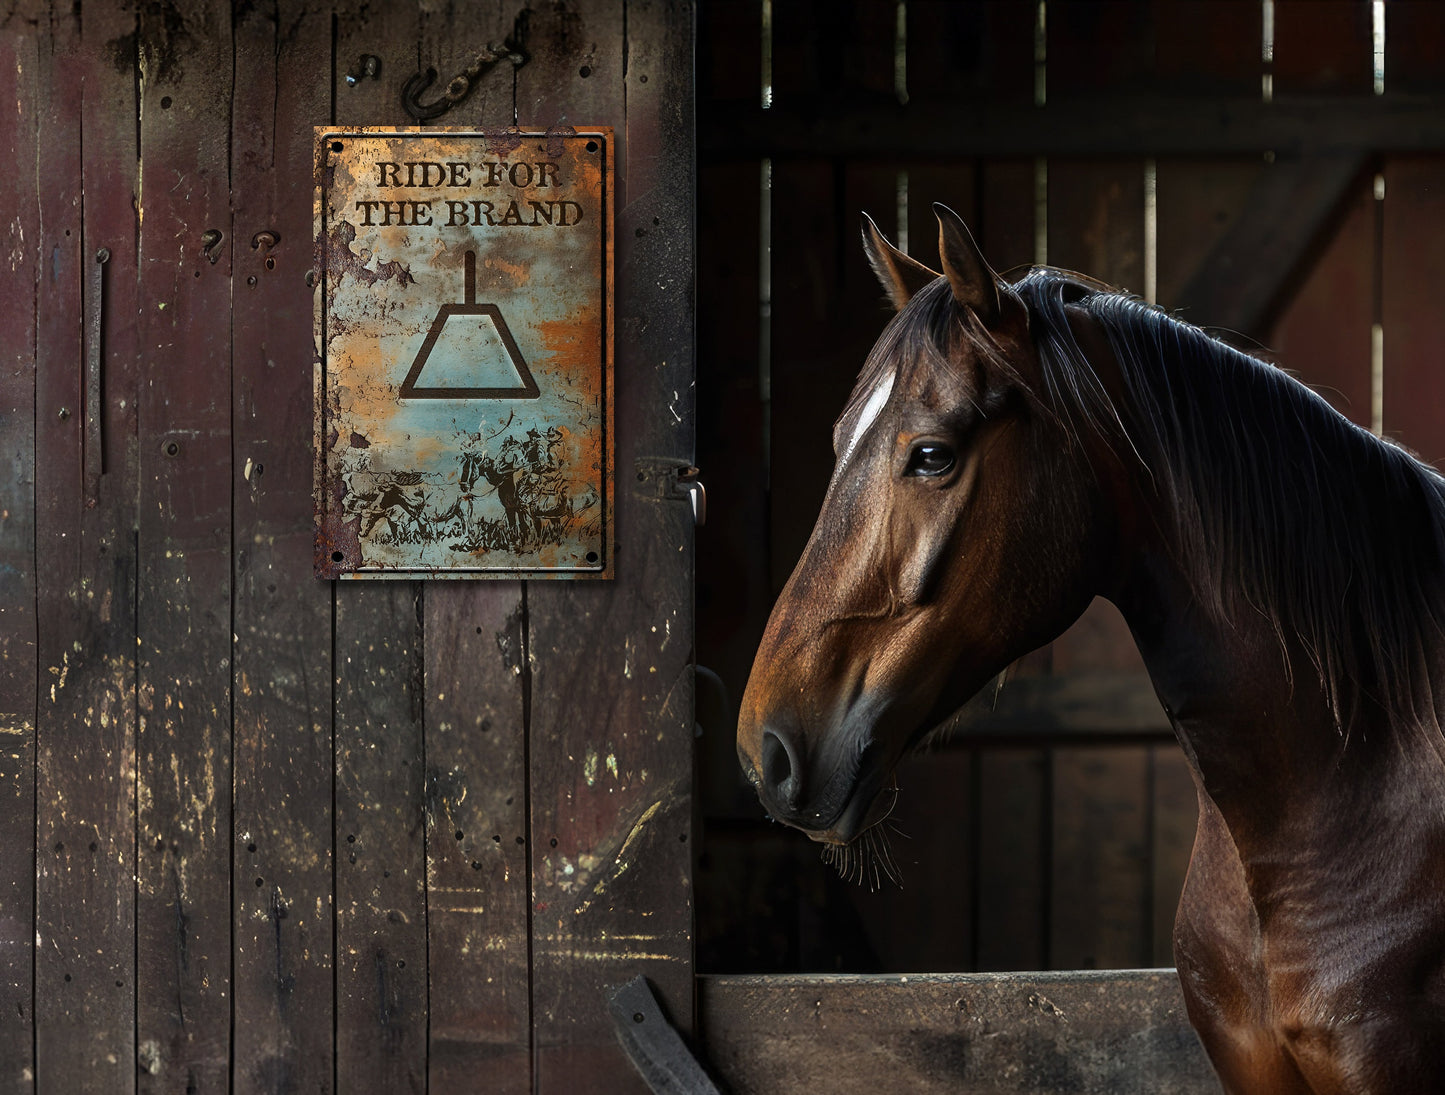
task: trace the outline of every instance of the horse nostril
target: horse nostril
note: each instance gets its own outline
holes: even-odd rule
[[[763,789],[777,804],[790,808],[796,804],[800,791],[797,760],[790,745],[774,731],[768,730],[763,735],[761,754],[762,768],[761,772]]]

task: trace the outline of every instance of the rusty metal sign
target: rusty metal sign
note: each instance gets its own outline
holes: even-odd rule
[[[317,130],[317,534],[316,571],[323,577],[610,577],[612,542],[612,133],[608,128],[495,131],[369,128]]]

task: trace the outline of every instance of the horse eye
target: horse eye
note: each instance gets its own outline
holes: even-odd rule
[[[954,466],[955,458],[953,450],[946,445],[935,443],[917,445],[911,452],[904,474],[908,476],[921,476],[934,477],[946,474]]]

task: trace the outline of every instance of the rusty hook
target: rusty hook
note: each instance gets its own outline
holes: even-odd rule
[[[430,121],[444,114],[468,95],[479,76],[504,60],[510,60],[515,67],[525,63],[525,55],[507,46],[487,45],[467,68],[449,82],[441,98],[429,104],[421,103],[420,96],[437,80],[437,71],[433,68],[415,74],[407,80],[402,89],[402,106],[418,122]]]

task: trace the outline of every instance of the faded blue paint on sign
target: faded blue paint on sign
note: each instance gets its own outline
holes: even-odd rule
[[[506,577],[610,576],[611,547],[611,132],[317,130],[317,251],[322,274],[318,306],[318,574],[345,577],[497,576]]]

